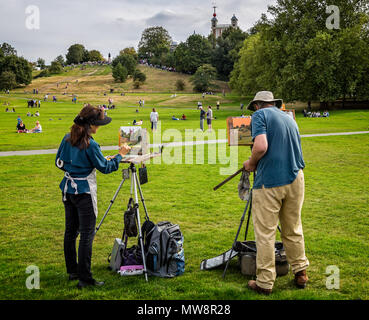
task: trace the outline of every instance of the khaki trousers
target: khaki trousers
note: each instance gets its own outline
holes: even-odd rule
[[[257,276],[256,283],[259,287],[266,289],[272,289],[276,277],[275,264],[275,238],[279,219],[281,226],[281,237],[285,248],[287,259],[294,273],[304,270],[308,267],[309,262],[305,255],[305,249],[303,232],[301,220],[301,210],[304,198],[304,175],[302,170],[300,170],[294,182],[285,186],[270,188],[254,189],[252,192],[252,211],[253,221],[257,251],[257,256],[256,263],[257,267],[256,276]]]

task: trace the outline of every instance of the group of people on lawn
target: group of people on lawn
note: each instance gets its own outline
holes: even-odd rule
[[[31,130],[26,129],[26,127],[19,115],[18,116],[17,120],[17,124],[16,128],[18,133],[41,133],[42,131],[42,127],[39,121],[36,121],[35,126],[34,128],[30,129]]]

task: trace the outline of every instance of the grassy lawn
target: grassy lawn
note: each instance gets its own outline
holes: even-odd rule
[[[185,129],[195,129],[199,127],[199,112],[197,108],[197,102],[202,100],[203,106],[212,105],[216,119],[213,123],[213,129],[226,129],[226,117],[241,115],[240,105],[241,101],[246,105],[253,97],[247,97],[241,100],[238,96],[226,95],[226,97],[220,96],[206,96],[204,100],[200,94],[180,94],[173,98],[171,94],[160,93],[156,94],[144,93],[140,94],[128,94],[123,97],[119,95],[111,95],[117,108],[107,112],[113,118],[113,122],[108,127],[101,127],[96,137],[100,144],[109,146],[117,145],[119,126],[132,124],[134,118],[138,121],[142,119],[144,128],[150,128],[149,116],[153,106],[158,111],[162,125],[162,131],[172,128],[178,129],[184,135]],[[74,118],[83,106],[84,103],[107,104],[108,96],[92,94],[81,94],[77,104],[73,104],[67,96],[57,95],[58,103],[43,102],[42,95],[38,95],[37,99],[41,99],[40,117],[26,117],[27,112],[36,113],[36,108],[27,108],[27,99],[34,96],[19,93],[8,96],[0,95],[0,104],[3,108],[3,115],[0,119],[0,151],[26,150],[39,149],[57,148],[61,140],[72,124]],[[330,118],[303,118],[301,113],[297,112],[297,120],[301,134],[359,131],[369,130],[369,111],[351,110],[349,111],[332,111]],[[20,115],[28,129],[34,128],[36,119],[40,121],[43,129],[43,134],[17,134],[15,130],[17,115]],[[180,119],[183,113],[187,116],[188,121],[171,121],[173,114]],[[16,113],[5,113],[5,102],[10,103],[10,109],[15,107]],[[136,114],[139,99],[145,99],[145,107],[140,109]],[[221,105],[220,110],[216,111],[216,103],[219,99]]]
[[[95,239],[93,250],[93,272],[96,278],[106,280],[104,288],[79,291],[75,287],[76,283],[69,283],[66,276],[63,254],[64,213],[58,186],[63,174],[54,165],[54,155],[18,157],[1,157],[0,162],[0,222],[2,226],[0,241],[0,299],[359,299],[368,299],[369,285],[368,279],[369,221],[368,217],[369,135],[363,135],[307,138],[302,139],[305,162],[306,195],[303,210],[303,222],[307,255],[311,264],[309,271],[310,282],[306,290],[296,290],[292,283],[292,275],[278,278],[272,295],[268,298],[256,295],[246,288],[248,278],[241,275],[236,258],[230,265],[226,280],[221,279],[223,268],[205,273],[199,270],[201,260],[215,256],[230,248],[237,230],[245,203],[238,199],[237,178],[214,193],[211,188],[224,179],[219,169],[224,166],[218,157],[216,164],[207,164],[207,146],[205,146],[205,164],[173,164],[149,165],[149,182],[143,189],[150,216],[154,222],[168,220],[180,225],[185,238],[186,273],[175,279],[151,278],[146,284],[143,277],[120,277],[107,270],[107,257],[111,250],[114,238],[121,236],[124,210],[128,199],[129,186],[125,185],[114,206]],[[199,125],[199,112],[196,108],[198,101],[202,101],[204,106],[213,105],[215,119],[212,125],[216,129],[226,129],[226,117],[241,115],[240,103],[248,104],[252,97],[241,98],[227,93],[226,97],[219,95],[202,98],[200,94],[182,93],[173,98],[171,93],[138,93],[103,95],[102,90],[96,93],[78,92],[78,104],[73,104],[69,95],[63,95],[56,91],[57,103],[41,101],[40,118],[26,116],[27,112],[35,113],[37,109],[27,108],[26,100],[34,96],[20,90],[10,95],[0,94],[3,115],[0,119],[0,151],[44,149],[57,147],[84,103],[106,104],[109,97],[113,98],[117,109],[107,111],[114,121],[108,126],[101,127],[95,138],[102,146],[117,146],[119,127],[142,119],[144,128],[150,128],[149,115],[153,106],[159,113],[163,132],[168,129],[177,129],[184,138],[185,129],[196,129]],[[296,115],[301,134],[360,131],[369,131],[369,112],[364,110],[332,111],[329,118],[303,118],[300,111]],[[121,180],[119,171],[109,175],[98,174],[99,222]],[[108,77],[109,70],[101,68],[91,75],[93,67],[82,71],[71,70],[54,80],[62,83],[69,77],[78,77],[80,85],[94,77]],[[29,264],[40,267],[41,290],[29,290],[25,288],[26,268]],[[326,289],[326,268],[331,265],[339,266],[340,273],[340,290]],[[15,129],[17,115],[21,116],[29,130],[40,119],[44,132],[40,134],[16,134]],[[249,148],[239,148],[238,167],[250,154]],[[183,113],[187,115],[188,121],[171,121],[172,114],[180,118]],[[15,113],[6,113],[4,102],[9,102]],[[145,107],[136,112],[140,98],[145,100]],[[218,99],[221,103],[220,111],[214,110]],[[185,158],[185,148],[179,156]],[[34,98],[42,100],[43,93]],[[248,237],[253,238],[252,227]],[[50,87],[50,81],[43,84]]]
[[[220,164],[186,165],[149,165],[149,183],[142,187],[150,217],[155,222],[167,220],[180,224],[185,240],[186,273],[174,279],[150,278],[147,284],[143,277],[120,277],[107,270],[107,257],[111,250],[114,238],[121,236],[124,213],[130,187],[126,184],[94,241],[92,268],[95,277],[107,281],[103,288],[78,291],[74,283],[67,282],[63,254],[64,211],[61,201],[61,191],[57,188],[63,174],[54,165],[54,155],[18,157],[1,157],[0,162],[0,222],[1,226],[0,249],[0,299],[369,299],[368,259],[369,244],[368,227],[369,135],[336,137],[303,138],[302,143],[305,161],[306,196],[302,213],[307,255],[311,264],[309,271],[310,282],[306,290],[298,290],[293,287],[291,274],[277,279],[273,294],[269,297],[258,296],[246,288],[248,277],[242,276],[236,259],[231,262],[226,280],[222,280],[222,269],[204,272],[199,269],[201,260],[215,256],[230,248],[237,230],[245,203],[238,199],[237,178],[214,193],[211,188],[224,179],[219,173]],[[6,99],[16,106],[17,113],[4,113],[1,119],[0,150],[56,148],[81,106],[63,102],[56,104],[44,103],[40,110],[44,133],[19,135],[13,132],[18,112],[25,120],[28,127],[32,124],[24,115],[27,111],[22,95]],[[169,94],[148,95],[147,105],[138,115],[144,119],[144,127],[148,127],[149,106],[164,103],[158,109],[164,128],[178,128],[183,132],[185,128],[198,128],[198,112],[193,104],[200,96],[187,96],[189,103],[182,103],[179,110],[172,107]],[[343,111],[331,113],[330,119],[304,119],[298,114],[298,122],[301,133],[335,132],[368,130],[369,111]],[[118,103],[118,109],[109,111],[114,120],[110,126],[101,129],[95,139],[102,145],[116,145],[118,127],[138,118],[129,103],[140,96],[131,96],[131,101]],[[119,171],[109,175],[98,174],[99,222],[121,180]],[[239,114],[239,97],[225,97],[230,100],[216,115],[215,128],[225,128],[225,117]],[[29,290],[25,288],[26,267],[33,264],[40,268],[41,290]],[[339,266],[340,273],[340,290],[326,289],[326,268],[331,265]],[[238,166],[251,154],[249,148],[239,148]],[[169,121],[171,114],[180,115],[185,112],[189,121]],[[253,231],[251,227],[249,239],[253,238]]]

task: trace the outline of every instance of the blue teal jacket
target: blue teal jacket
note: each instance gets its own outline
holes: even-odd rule
[[[70,142],[66,141],[70,134],[64,135],[64,137],[58,149],[55,161],[56,166],[62,170],[69,173],[72,178],[84,178],[90,175],[94,169],[96,169],[104,174],[108,174],[118,170],[121,159],[122,161],[122,156],[119,154],[109,161],[104,156],[101,151],[99,144],[92,138],[89,139],[90,144],[87,149],[80,149],[71,145]],[[75,180],[77,187],[77,194],[90,193],[90,188],[87,180]],[[71,186],[71,182],[68,180],[67,193],[75,194],[76,190]],[[60,188],[63,192],[67,180],[65,176],[60,184]]]

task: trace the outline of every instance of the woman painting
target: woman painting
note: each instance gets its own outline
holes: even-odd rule
[[[75,119],[70,132],[63,139],[58,150],[55,163],[57,167],[64,171],[64,177],[60,184],[65,212],[64,254],[65,258],[67,272],[69,275],[69,280],[79,280],[78,288],[94,285],[100,286],[105,283],[96,280],[92,277],[91,268],[92,245],[94,237],[97,213],[97,200],[96,193],[97,189],[96,180],[96,169],[105,174],[117,171],[122,157],[129,151],[129,147],[124,146],[119,150],[119,154],[115,155],[111,160],[107,160],[103,155],[98,144],[91,136],[97,132],[99,127],[110,123],[112,119],[104,116],[103,110],[87,104],[80,112]],[[76,239],[79,233],[80,235],[78,254],[78,261],[77,263],[76,244]]]

